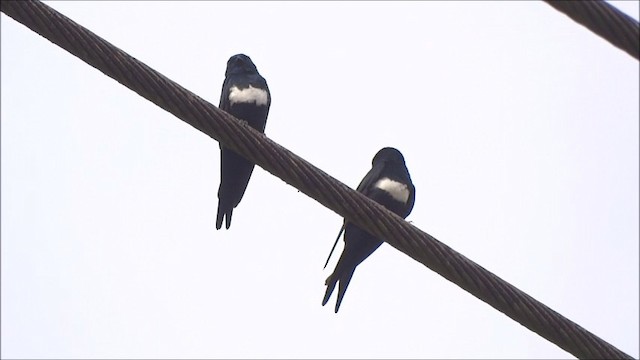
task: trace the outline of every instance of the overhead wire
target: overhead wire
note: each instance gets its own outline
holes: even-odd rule
[[[544,1],[554,8],[608,41],[615,46],[631,55],[636,59],[640,59],[640,26],[638,22],[630,16],[624,13],[610,4],[602,0],[574,1],[546,0]]]
[[[374,201],[347,186],[249,126],[204,100],[40,1],[1,1],[1,11],[110,77],[214,139],[220,142],[340,215],[388,243],[541,336],[579,358],[631,358],[630,356],[525,293],[396,215]]]

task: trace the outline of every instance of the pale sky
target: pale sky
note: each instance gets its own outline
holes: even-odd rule
[[[543,2],[49,2],[52,7],[217,106],[227,59],[237,53],[249,54],[270,86],[272,103],[265,134],[354,189],[370,168],[372,158],[381,147],[394,146],[403,153],[417,191],[415,207],[407,220],[464,255],[635,358],[639,357],[639,62]],[[569,354],[385,243],[357,269],[338,314],[334,314],[335,294],[323,308],[324,283],[342,250],[342,240],[326,270],[321,269],[343,220],[336,214],[257,166],[229,230],[214,230],[220,172],[218,143],[3,14],[1,18],[1,284],[1,356],[12,358],[572,358]],[[613,3],[638,20],[638,1]]]

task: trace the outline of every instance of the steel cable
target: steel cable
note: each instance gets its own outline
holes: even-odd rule
[[[640,59],[640,25],[636,20],[604,1],[570,1],[544,0],[551,6],[587,28],[591,31],[605,39],[615,46],[621,49],[637,59]]]
[[[245,157],[322,204],[388,243],[546,339],[579,358],[627,358],[631,357],[483,268],[363,195],[350,188],[250,127],[197,96],[48,6],[38,1],[2,1],[0,7],[4,13],[71,53],[150,101]]]

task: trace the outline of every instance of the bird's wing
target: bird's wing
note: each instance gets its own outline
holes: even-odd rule
[[[410,197],[409,197],[407,205],[406,210],[403,215],[403,218],[406,218],[411,212],[414,205],[415,199],[415,186],[410,182],[409,181],[410,193]]]
[[[230,88],[229,83],[229,79],[225,77],[221,91],[219,106],[219,108],[225,111],[228,111],[230,107],[228,95],[229,89]]]
[[[381,173],[383,169],[383,165],[381,164],[373,167],[365,176],[358,186],[356,190],[368,196],[371,188],[379,178]],[[326,268],[332,254],[336,247],[340,237],[345,229],[346,221],[344,221],[339,233],[333,245],[329,255],[325,263],[324,268]]]
[[[384,164],[378,164],[371,168],[369,172],[365,176],[360,183],[357,188],[357,190],[367,196],[369,196],[371,192],[373,186],[380,178],[384,168]]]

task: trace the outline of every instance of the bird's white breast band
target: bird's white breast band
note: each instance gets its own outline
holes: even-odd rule
[[[395,199],[404,203],[406,203],[409,197],[409,190],[407,185],[387,178],[382,178],[375,183],[375,187],[376,187],[388,193]]]
[[[236,103],[254,103],[259,106],[263,106],[267,105],[268,97],[267,91],[259,88],[255,88],[250,85],[247,89],[240,89],[235,86],[232,87],[229,94],[229,100],[232,105]]]

